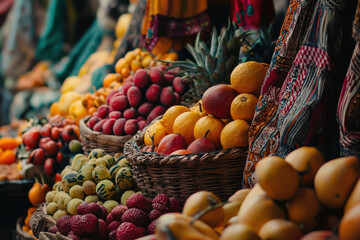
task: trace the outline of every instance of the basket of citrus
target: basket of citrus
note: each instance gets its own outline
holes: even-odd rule
[[[243,72],[247,69],[241,64],[234,70],[231,76],[231,85],[219,84],[209,88],[205,91],[200,101],[190,108],[179,105],[173,106],[166,111],[161,119],[155,119],[151,124],[125,144],[124,153],[132,166],[134,176],[141,191],[151,197],[155,196],[160,193],[165,193],[173,196],[184,202],[189,195],[200,190],[206,190],[216,193],[223,201],[242,186],[242,176],[246,161],[248,145],[248,131],[255,111],[262,82],[265,76],[267,68],[258,63],[252,62],[249,64],[258,64],[258,68],[262,69],[262,73],[255,87],[242,86],[247,81],[240,81],[244,76]],[[246,88],[247,94],[242,90]],[[249,73],[244,75],[249,78]]]

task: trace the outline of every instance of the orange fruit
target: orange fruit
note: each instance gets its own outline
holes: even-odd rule
[[[150,55],[145,57],[144,57],[141,62],[141,64],[144,68],[149,67],[151,62],[153,59]]]
[[[313,186],[315,176],[320,167],[326,162],[320,151],[314,147],[304,146],[295,150],[290,153],[285,157],[285,161],[289,163],[295,170],[302,174],[302,178],[301,183],[304,186]]]
[[[124,67],[121,71],[121,75],[126,78],[129,76],[130,76],[130,68],[128,67]]]
[[[235,120],[229,123],[222,129],[220,137],[221,144],[224,149],[228,148],[239,147],[243,147],[248,146],[248,131],[250,126],[249,125],[246,121],[242,120]]]
[[[297,225],[293,222],[283,219],[272,219],[263,225],[258,233],[261,239],[279,239],[277,240],[286,239],[300,239],[304,235],[303,234]]]
[[[58,102],[54,102],[50,107],[49,111],[49,115],[52,116],[58,115],[60,114],[59,109],[59,104]]]
[[[286,162],[283,158],[276,156],[269,156],[264,158],[256,164],[255,175],[257,180],[261,187],[267,194],[271,198],[275,200],[284,201],[290,200],[295,195],[298,190],[300,181],[300,177],[296,171],[290,164]]]
[[[241,63],[232,71],[230,78],[231,86],[239,93],[250,93],[259,96],[264,79],[266,75],[267,69],[263,64],[253,61]]]
[[[201,117],[198,113],[192,112],[186,112],[182,113],[177,117],[176,118],[173,125],[173,133],[179,133],[185,140],[187,145],[188,145],[193,141],[195,140],[194,135],[194,127],[197,122]]]
[[[0,148],[4,150],[13,149],[17,147],[18,145],[18,144],[15,138],[5,137],[4,137],[0,139]]]
[[[209,115],[208,114],[204,109],[202,105],[202,100],[200,99],[199,101],[190,108],[190,111],[199,113],[201,117]]]
[[[360,239],[360,205],[358,202],[358,204],[345,213],[345,214],[342,219],[339,226],[339,239],[344,240]]]
[[[125,64],[126,62],[129,66],[133,60],[137,57],[137,54],[135,52],[131,51],[125,54],[127,55],[124,56]]]
[[[131,70],[135,73],[137,70],[142,69],[141,63],[139,61],[135,60],[134,59],[131,63]]]
[[[123,77],[119,74],[114,73],[110,73],[106,75],[103,81],[103,87],[109,87],[111,83],[116,82],[120,82],[122,78]]]
[[[162,119],[161,122],[163,125],[167,134],[169,134],[173,133],[173,125],[176,118],[182,113],[190,111],[191,110],[186,107],[181,105],[177,105],[170,107],[164,114]]]
[[[177,61],[178,59],[178,54],[174,52],[169,52],[171,53],[168,53],[164,55],[163,55],[161,59],[165,61]]]
[[[117,73],[121,73],[121,71],[125,66],[126,65],[127,65],[124,59],[122,58],[118,60],[115,65],[115,70]]]
[[[12,151],[14,150],[5,150],[0,156],[0,164],[10,164],[14,163],[16,159],[16,154]]]
[[[152,141],[152,136],[154,136],[154,144],[155,146],[158,145],[161,140],[165,135],[166,137],[166,132],[164,127],[160,121],[161,120],[159,120],[150,125],[147,129],[144,135],[144,142],[146,146],[150,146],[153,144]]]
[[[238,119],[243,120],[250,122],[252,121],[256,108],[258,100],[258,98],[254,95],[246,93],[242,93],[244,94],[240,94],[232,101],[231,105],[230,110],[231,115],[234,120]]]
[[[221,132],[223,129],[225,125],[225,123],[219,119],[216,118],[211,116],[204,116],[197,121],[194,127],[194,135],[195,139],[201,138],[205,136],[205,134],[209,129],[209,131],[206,137],[207,138],[214,144],[216,148],[220,148],[221,146],[220,138]]]

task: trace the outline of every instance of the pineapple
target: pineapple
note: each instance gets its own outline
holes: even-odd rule
[[[267,35],[259,33],[259,31],[253,30],[244,31],[241,27],[239,29],[234,22],[230,21],[226,29],[224,26],[219,36],[215,28],[213,30],[211,34],[210,47],[203,41],[200,40],[200,32],[197,36],[193,47],[188,43],[186,47],[196,62],[190,60],[171,62],[172,64],[167,70],[175,68],[180,68],[179,76],[189,81],[190,90],[184,94],[185,102],[192,103],[197,102],[202,96],[205,91],[210,87],[220,83],[229,84],[230,82],[230,77],[232,70],[241,62],[255,59],[252,58],[262,56],[256,51],[259,50],[263,43],[268,43]],[[259,40],[258,36],[265,38]],[[251,44],[255,44],[256,47],[252,47]]]

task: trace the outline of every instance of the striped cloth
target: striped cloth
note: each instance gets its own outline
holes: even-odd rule
[[[337,111],[340,130],[340,151],[341,156],[355,155],[360,158],[360,2],[359,0],[356,12],[353,27],[353,36],[356,42],[356,46],[354,50],[352,58],[342,89]]]
[[[256,163],[266,156],[273,155],[284,157],[293,150],[301,146],[314,146],[320,149],[327,160],[339,156],[339,133],[336,118],[337,103],[345,74],[340,67],[348,64],[345,50],[342,45],[347,40],[342,38],[346,19],[344,9],[345,1],[341,0],[293,0],[290,5],[277,46],[274,53],[272,63],[262,88],[262,92],[250,130],[250,145],[249,154],[244,172],[244,187],[251,187],[255,184],[254,174]],[[351,11],[355,10],[347,8],[346,15]],[[351,39],[347,44],[351,46]]]

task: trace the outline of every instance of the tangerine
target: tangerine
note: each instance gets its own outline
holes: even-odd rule
[[[176,118],[182,113],[190,111],[187,107],[180,105],[176,105],[171,107],[165,112],[161,121],[161,122],[163,125],[167,134],[169,134],[173,133],[173,125]]]
[[[145,133],[144,138],[144,142],[146,146],[150,146],[154,144],[155,146],[157,146],[163,137],[166,136],[166,132],[164,127],[162,123],[161,123],[160,120],[156,121],[148,127]],[[153,141],[152,139],[153,137]],[[154,143],[153,142],[154,140]]]
[[[255,95],[246,93],[242,93],[244,94],[240,94],[233,99],[235,100],[232,101],[230,109],[231,115],[234,120],[239,119],[251,122],[254,116],[258,100],[258,99]]]
[[[194,135],[194,129],[195,125],[197,122],[201,117],[198,113],[192,112],[186,112],[182,113],[177,117],[176,118],[173,125],[173,132],[175,133],[179,133],[185,140],[188,146],[191,142],[195,140]],[[204,136],[204,135],[205,134],[201,135]]]
[[[261,63],[253,61],[241,63],[232,71],[230,78],[231,86],[239,93],[249,93],[254,94],[258,96],[260,95],[261,87],[265,78],[267,72],[267,68]]]
[[[248,146],[248,133],[250,125],[247,122],[243,120],[234,120],[229,123],[222,129],[220,137],[221,144],[224,149],[229,148],[239,147],[243,147]]]

